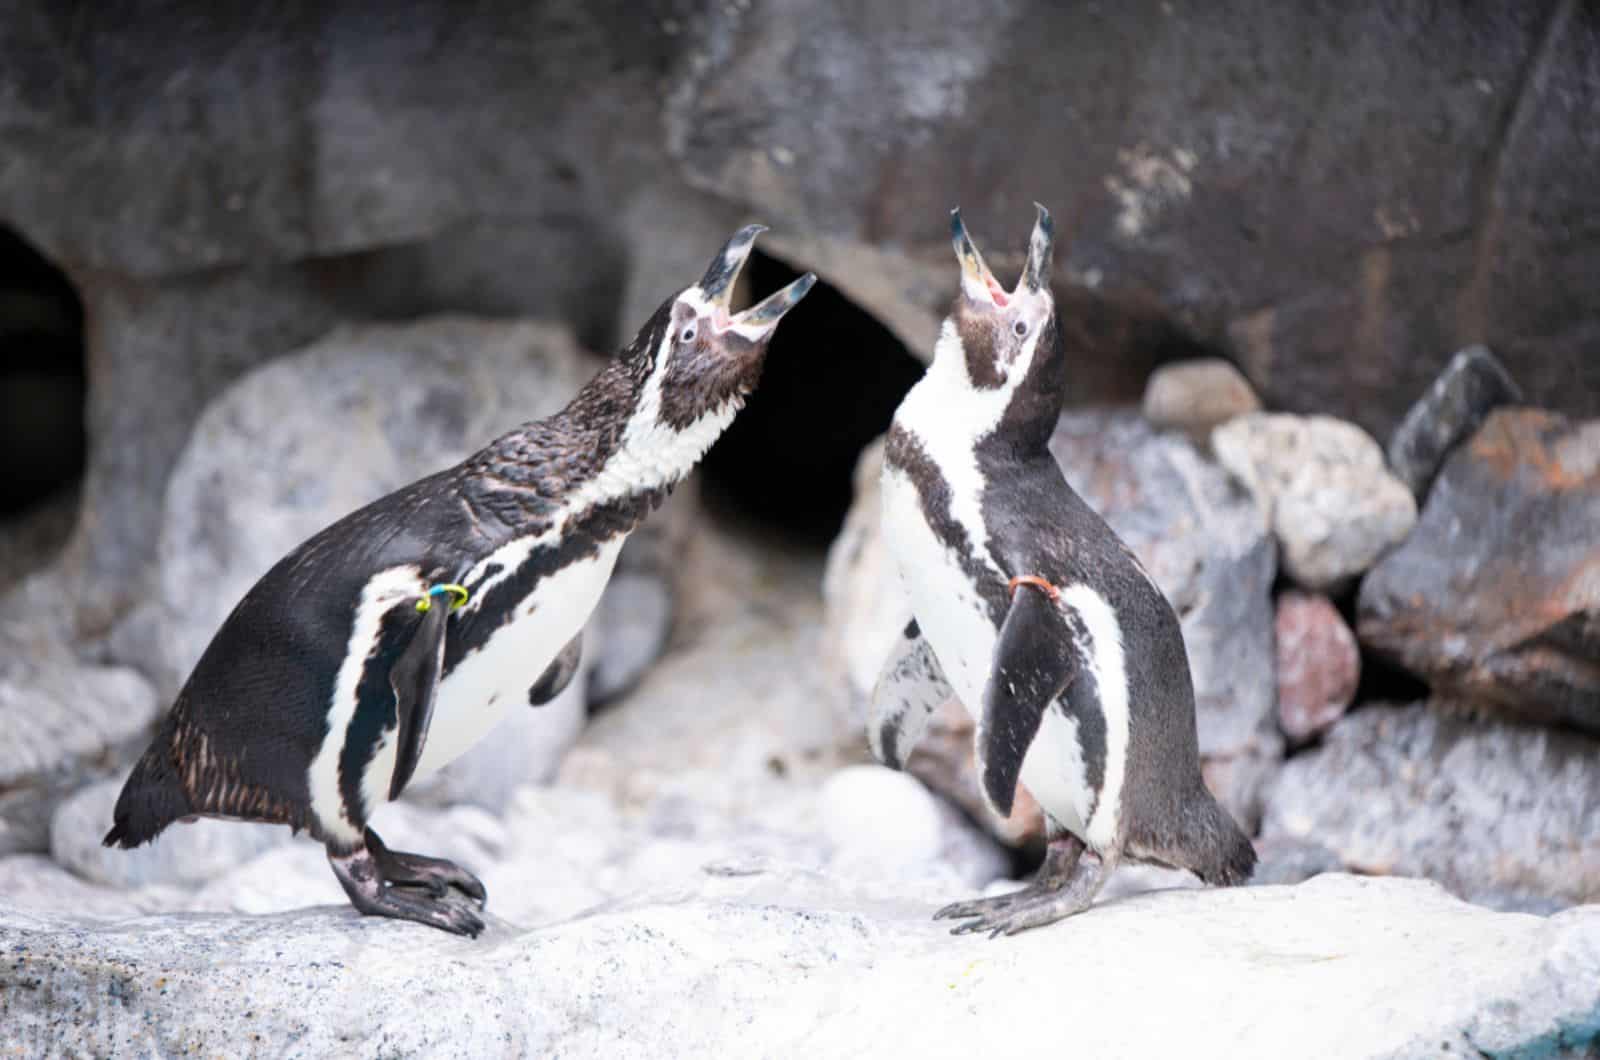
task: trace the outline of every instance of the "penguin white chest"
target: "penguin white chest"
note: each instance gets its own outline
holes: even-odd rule
[[[493,632],[481,648],[461,660],[439,684],[428,737],[416,772],[420,776],[443,767],[477,743],[512,709],[537,710],[529,705],[529,689],[567,643],[582,630],[607,584],[623,542],[621,535],[602,545],[595,556],[571,564],[541,579],[530,596],[517,604],[510,619]]]
[[[998,632],[959,553],[940,539],[925,517],[918,491],[905,472],[889,466],[882,479],[884,532],[912,612],[956,695],[976,724],[980,724],[985,690],[992,668]],[[1081,837],[1088,838],[1088,824],[1097,800],[1085,770],[1077,722],[1053,705],[1048,708],[1023,763],[1021,781],[1050,818]],[[1003,577],[997,568],[991,572],[997,580]]]

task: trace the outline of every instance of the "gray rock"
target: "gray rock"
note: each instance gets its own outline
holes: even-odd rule
[[[1470,442],[1454,451],[1436,480],[1416,531],[1362,581],[1356,630],[1363,643],[1427,679],[1434,689],[1510,719],[1568,724],[1600,735],[1600,562],[1600,419],[1579,423],[1551,413],[1529,409],[1502,409],[1492,414]]]
[[[160,912],[177,911],[188,906],[190,897],[187,891],[177,886],[152,886],[133,891],[91,883],[72,873],[48,857],[37,854],[0,855],[0,891],[7,906],[33,914],[61,914],[73,917],[119,919]]]
[[[1142,416],[1159,428],[1182,430],[1198,443],[1208,442],[1212,429],[1236,416],[1260,410],[1260,402],[1249,383],[1232,363],[1220,358],[1201,358],[1162,365],[1152,374],[1146,386],[1141,407]]]
[[[59,583],[36,577],[6,596],[5,618],[0,620],[0,854],[48,850],[51,814],[58,803],[90,781],[111,775],[139,747],[159,709],[154,690],[142,676],[131,669],[82,663],[67,649],[61,625]]]
[[[1302,586],[1315,590],[1335,590],[1371,567],[1389,548],[1403,540],[1417,520],[1416,503],[1405,485],[1388,473],[1376,442],[1357,426],[1328,417],[1256,413],[1235,418],[1215,431],[1211,441],[1219,462],[1249,488],[1270,516],[1272,528],[1281,545],[1284,571]]]
[[[865,741],[841,694],[828,687],[814,663],[822,618],[817,558],[775,541],[755,540],[707,523],[693,538],[683,565],[682,638],[623,700],[594,717],[561,769],[561,782],[599,791],[634,809],[678,801],[716,810],[719,814],[761,819],[786,811],[776,805],[799,784],[819,781],[845,762],[865,759]]]
[[[1547,919],[1497,913],[1465,905],[1428,883],[1326,876],[1296,887],[1169,890],[1112,901],[1070,922],[1005,940],[951,939],[924,893],[846,880],[772,863],[712,867],[685,889],[678,881],[531,931],[496,918],[476,942],[335,907],[269,916],[154,916],[107,925],[59,914],[0,911],[0,1017],[21,1052],[200,1052],[463,1056],[501,1053],[577,1056],[734,1055],[758,1048],[772,1056],[876,1054],[888,1033],[906,1055],[957,1055],[993,1050],[996,1026],[1005,1028],[1007,1048],[1033,1053],[1058,1046],[1064,1020],[1084,1055],[1303,1055],[1310,1049],[1348,1057],[1412,1056],[1440,1051],[1501,1055],[1581,1049],[1600,1035],[1600,909],[1573,910]],[[1164,1019],[1149,1019],[1150,998],[1180,999]],[[1061,961],[1066,938],[1094,961]]]
[[[264,851],[289,841],[289,829],[280,826],[208,819],[172,825],[153,842],[133,850],[107,849],[100,841],[110,826],[113,808],[126,777],[90,784],[57,807],[50,820],[50,852],[55,861],[89,882],[127,889],[153,884],[195,885],[220,875]]]
[[[881,534],[880,480],[884,447],[882,437],[863,449],[853,476],[854,498],[840,531],[829,548],[822,583],[826,622],[822,646],[823,661],[830,675],[848,690],[853,704],[863,717],[880,670],[904,620],[901,592]]]
[[[1434,478],[1450,451],[1471,436],[1495,407],[1520,403],[1522,392],[1489,348],[1479,345],[1460,350],[1417,402],[1410,408],[1391,436],[1385,454],[1395,475],[1411,489],[1420,506]]]
[[[1594,739],[1573,733],[1478,721],[1449,714],[1443,706],[1366,707],[1339,720],[1319,748],[1289,759],[1268,794],[1263,840],[1311,840],[1334,851],[1346,868],[1370,875],[1422,875],[1436,880],[1468,900],[1509,908],[1541,908],[1600,900],[1600,746]]]

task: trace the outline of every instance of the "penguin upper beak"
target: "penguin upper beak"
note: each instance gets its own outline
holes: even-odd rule
[[[1009,297],[1005,290],[992,274],[967,232],[957,207],[951,211],[951,230],[954,249],[962,268],[962,287],[969,298],[987,302],[1002,307],[1006,306]]]
[[[1048,210],[1036,201],[1036,223],[1030,237],[1028,259],[1016,289],[1019,294],[1024,288],[1035,294],[1048,287],[1053,248],[1053,221]]]
[[[720,331],[734,330],[750,341],[758,341],[771,332],[781,318],[802,299],[816,281],[815,274],[807,273],[769,296],[757,304],[737,314],[730,313],[731,299],[738,275],[753,249],[755,239],[767,228],[759,223],[740,228],[711,263],[699,285],[708,303],[713,307],[715,314],[714,326]]]
[[[706,301],[726,314],[728,310],[736,280],[752,250],[756,239],[767,227],[759,224],[750,224],[738,230],[709,265],[699,285]]]

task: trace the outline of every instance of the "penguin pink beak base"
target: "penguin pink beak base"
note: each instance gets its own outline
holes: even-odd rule
[[[753,250],[756,238],[768,228],[759,224],[750,224],[736,232],[709,266],[699,285],[706,302],[713,310],[713,328],[717,333],[732,332],[751,342],[759,342],[768,336],[785,314],[799,302],[816,282],[816,275],[808,272],[755,305],[737,313],[731,313],[731,299],[738,276]]]

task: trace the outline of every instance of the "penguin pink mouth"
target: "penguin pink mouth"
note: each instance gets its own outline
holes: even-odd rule
[[[756,223],[740,229],[712,262],[699,285],[711,310],[711,328],[716,335],[732,333],[754,342],[767,337],[786,313],[800,301],[816,282],[816,276],[808,272],[749,308],[737,313],[731,313],[731,299],[737,279],[753,249],[755,240],[767,228]]]

